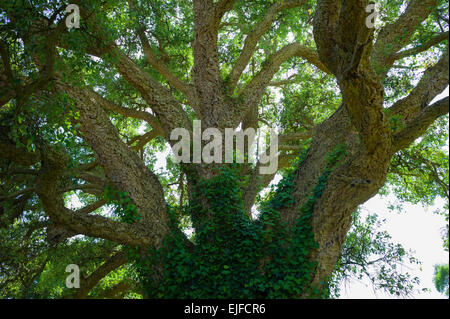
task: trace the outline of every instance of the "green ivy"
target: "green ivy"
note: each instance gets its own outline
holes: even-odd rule
[[[164,241],[163,248],[157,250],[149,249],[146,253],[137,248],[130,249],[130,257],[138,271],[146,297],[151,298],[294,298],[308,297],[323,298],[328,297],[328,290],[325,284],[311,288],[311,283],[317,270],[317,264],[310,260],[311,252],[318,247],[312,231],[311,219],[315,204],[321,197],[329,176],[335,166],[345,154],[345,147],[340,145],[327,156],[325,169],[304,205],[300,209],[296,224],[290,229],[280,219],[280,209],[291,207],[294,203],[292,195],[294,185],[295,169],[287,171],[277,186],[271,192],[266,201],[262,204],[260,216],[256,222],[250,221],[245,214],[240,185],[241,181],[236,167],[226,166],[219,168],[219,174],[209,180],[201,180],[198,184],[195,199],[186,209],[188,213],[204,217],[200,228],[195,231],[195,246],[191,251],[186,248],[184,236],[179,231],[177,218],[179,211],[173,208],[168,207],[172,232]],[[156,269],[155,265],[161,265],[163,272],[163,281],[155,273]],[[297,161],[293,167],[300,167],[306,155],[306,151]],[[207,202],[209,206],[207,211],[199,200]]]
[[[114,213],[119,217],[120,221],[131,224],[141,219],[140,213],[139,215],[136,205],[132,201],[127,192],[120,192],[108,184],[105,189],[104,197],[107,202],[116,206]]]

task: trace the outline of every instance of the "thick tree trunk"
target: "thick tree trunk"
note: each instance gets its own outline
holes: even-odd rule
[[[288,225],[293,225],[299,216],[299,208],[306,202],[326,165],[326,155],[339,145],[344,145],[347,155],[334,170],[328,179],[325,189],[320,199],[315,206],[313,216],[311,221],[315,240],[319,244],[319,248],[312,253],[311,259],[318,262],[318,269],[313,283],[317,285],[321,281],[330,277],[341,252],[348,231],[350,227],[352,214],[359,206],[376,194],[384,184],[390,162],[391,154],[385,151],[369,154],[352,126],[345,107],[341,106],[337,112],[321,125],[318,129],[303,165],[299,169],[296,175],[296,188],[294,192],[295,203],[293,207],[282,212],[282,217]]]

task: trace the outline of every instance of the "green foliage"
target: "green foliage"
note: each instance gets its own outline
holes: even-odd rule
[[[352,226],[348,234],[340,257],[338,261],[330,284],[333,297],[339,297],[341,286],[349,283],[353,280],[368,280],[376,291],[380,290],[396,296],[406,297],[414,291],[415,286],[419,284],[419,279],[403,269],[408,269],[407,264],[414,265],[422,264],[413,256],[413,252],[407,251],[399,244],[393,243],[391,237],[387,232],[380,229],[386,221],[380,220],[376,214],[370,214],[363,218],[362,213],[358,211],[353,214],[352,221]]]
[[[75,264],[80,266],[80,278],[86,277],[104,262],[109,257],[115,246],[112,242],[90,238],[83,238],[75,238],[66,243],[61,244],[57,247],[53,247],[52,253],[49,257],[44,269],[40,275],[33,284],[31,298],[58,298],[69,297],[74,293],[76,293],[76,289],[68,289],[65,284],[66,277],[70,274],[65,271],[68,264]]]
[[[132,201],[128,193],[124,192],[118,191],[108,184],[105,189],[104,197],[107,202],[116,206],[114,213],[118,216],[120,221],[131,224],[140,220],[142,218],[138,212],[136,205]]]
[[[436,288],[438,292],[445,294],[448,298],[449,294],[449,264],[444,264],[440,265],[435,265],[435,268],[433,281]]]
[[[337,109],[341,102],[340,96],[335,90],[335,80],[330,76],[324,76],[323,74],[309,70],[303,70],[292,79],[292,84],[284,86],[281,91],[283,97],[281,101],[283,106],[280,110],[275,110],[269,109],[268,112],[274,112],[279,119],[282,127],[285,128],[286,132],[290,131],[299,132],[309,129],[327,118]]]
[[[400,201],[400,203],[405,202],[416,204],[420,203],[424,206],[432,206],[439,197],[446,201],[443,208],[434,212],[443,215],[446,221],[443,236],[443,243],[444,247],[448,252],[448,246],[449,240],[448,233],[449,205],[448,201],[449,195],[449,173],[448,146],[448,116],[444,116],[429,128],[422,138],[408,148],[401,151],[394,155],[387,179],[389,189],[393,192]]]
[[[45,240],[45,232],[38,230],[34,231],[30,229],[28,223],[16,223],[7,229],[0,228],[0,298],[29,298],[33,290],[33,282],[40,273],[45,265],[48,258],[51,254],[48,250],[48,244]]]

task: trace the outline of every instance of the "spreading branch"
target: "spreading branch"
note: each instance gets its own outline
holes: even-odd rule
[[[77,120],[80,124],[80,131],[86,141],[93,149],[106,177],[117,189],[127,192],[135,204],[140,214],[142,214],[142,222],[146,223],[157,234],[163,235],[167,230],[167,218],[165,208],[165,202],[162,187],[158,179],[144,164],[139,158],[137,154],[124,143],[120,138],[116,129],[111,122],[106,113],[98,102],[100,97],[92,91],[85,89],[76,88],[68,85],[60,84],[60,89],[68,93],[76,102],[80,115]]]
[[[307,2],[303,0],[293,0],[289,1],[285,1],[277,2],[270,6],[265,14],[259,23],[255,25],[249,35],[246,37],[242,51],[231,71],[229,75],[231,88],[235,88],[242,73],[250,62],[250,60],[254,53],[259,40],[271,27],[273,23],[277,18],[279,13],[284,10],[304,5]]]
[[[169,84],[184,94],[187,98],[191,105],[196,106],[197,104],[193,89],[188,83],[186,83],[179,78],[167,67],[166,62],[159,59],[154,52],[151,46],[145,33],[146,32],[145,27],[139,27],[136,31],[141,43],[144,53],[147,62],[166,79]],[[134,0],[128,0],[129,5],[131,10],[136,11]]]
[[[429,105],[430,102],[448,86],[449,80],[449,52],[447,46],[447,51],[434,66],[428,68],[424,73],[419,82],[407,97],[399,100],[389,108],[389,116],[400,116],[405,124],[407,122],[412,118],[423,108]]]
[[[120,251],[115,253],[107,260],[87,277],[82,279],[80,283],[80,288],[76,292],[76,293],[73,297],[77,299],[82,299],[86,298],[91,290],[105,277],[110,273],[116,269],[124,265],[128,260],[125,252]]]
[[[437,34],[428,40],[428,41],[416,47],[398,52],[393,55],[391,59],[398,60],[414,55],[418,54],[422,52],[426,51],[432,47],[437,45],[446,40],[448,40],[449,35],[448,31]]]
[[[64,229],[75,234],[82,234],[93,237],[102,238],[126,245],[139,246],[145,246],[150,245],[158,248],[161,240],[158,235],[154,233],[142,224],[138,223],[132,224],[127,224],[109,219],[105,217],[97,215],[93,215],[79,214],[65,207],[63,197],[58,195],[59,191],[58,182],[63,174],[66,167],[67,161],[66,157],[60,153],[51,149],[47,149],[44,153],[39,181],[36,186],[36,191],[42,203],[44,210],[54,224],[63,225]]]
[[[260,71],[241,92],[240,95],[244,97],[247,107],[259,102],[265,91],[265,90],[270,84],[273,77],[280,68],[281,65],[291,57],[301,57],[309,62],[325,73],[330,73],[327,67],[321,63],[314,49],[309,48],[298,43],[292,43],[285,46],[272,55],[263,63],[263,67]]]
[[[449,113],[449,97],[447,97],[441,100],[440,100],[433,104],[426,107],[419,112],[408,124],[405,128],[396,134],[394,136],[393,152],[396,152],[402,149],[406,148],[418,138],[423,135],[432,123],[438,118],[444,115]]]
[[[412,0],[409,3],[404,13],[394,22],[383,27],[379,34],[372,53],[372,60],[376,69],[377,69],[383,79],[397,58],[396,55],[402,48],[406,46],[419,25],[428,17],[435,7],[438,1],[434,0]]]

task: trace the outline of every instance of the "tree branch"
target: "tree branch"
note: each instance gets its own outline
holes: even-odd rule
[[[74,213],[79,214],[88,214],[92,212],[101,207],[107,203],[106,201],[107,200],[101,199],[97,201],[80,209],[79,209]]]
[[[191,105],[196,106],[197,104],[193,89],[188,83],[186,83],[173,74],[170,70],[166,65],[164,61],[159,60],[156,55],[155,55],[145,34],[145,27],[141,26],[136,32],[139,38],[144,51],[144,55],[148,63],[164,77],[168,82],[172,86],[177,89],[184,94],[187,98]],[[129,6],[131,10],[136,11],[134,0],[128,0]]]
[[[80,115],[77,121],[81,124],[80,129],[84,138],[94,151],[106,177],[117,189],[127,192],[142,216],[142,222],[158,236],[163,237],[168,230],[165,200],[162,188],[157,177],[145,166],[136,153],[121,140],[116,129],[110,121],[106,113],[98,103],[99,95],[95,94],[91,90],[77,88],[59,83],[59,88],[65,91],[76,101]]]
[[[426,107],[419,112],[408,124],[405,128],[398,133],[394,135],[393,151],[394,153],[402,149],[406,148],[418,138],[423,135],[431,124],[438,118],[444,115],[449,113],[449,97],[444,98],[431,105]]]
[[[170,132],[176,128],[185,128],[189,129],[191,125],[187,115],[180,104],[170,92],[170,91],[159,83],[152,79],[150,75],[137,66],[131,59],[122,52],[118,50],[115,53],[118,60],[116,65],[119,72],[125,79],[139,91],[143,98],[152,109],[161,124],[166,140],[170,142]]]
[[[282,64],[291,57],[300,57],[306,60],[321,70],[326,73],[331,73],[326,66],[322,64],[318,58],[317,53],[312,49],[299,44],[300,43],[292,43],[285,46],[272,55],[264,62],[261,70],[239,94],[244,97],[246,101],[245,105],[253,105],[254,103],[258,103],[264,93],[266,88],[270,83],[271,80]]]
[[[442,42],[446,40],[448,40],[449,34],[449,32],[447,31],[434,36],[429,40],[425,43],[419,46],[409,49],[405,50],[395,53],[392,57],[392,59],[397,60],[417,54],[425,51],[432,47],[437,45]]]
[[[216,25],[215,8],[213,1],[207,0],[194,0],[194,41],[193,45],[194,63],[192,72],[193,76],[193,82],[196,89],[196,93],[200,107],[198,116],[204,121],[207,127],[221,127],[223,115],[222,109],[224,105],[223,82],[220,74],[218,58],[218,49],[217,45],[218,39],[218,22]]]
[[[105,277],[111,272],[123,265],[128,261],[128,259],[125,252],[119,251],[114,254],[93,272],[86,278],[83,279],[80,284],[80,288],[79,288],[73,298],[82,299],[86,298],[91,290]]]
[[[91,39],[93,43],[88,43],[87,49],[87,53],[101,58],[104,55],[108,53],[112,56],[116,67],[120,74],[138,91],[149,106],[154,112],[159,121],[164,132],[164,137],[169,141],[170,132],[176,128],[190,128],[190,122],[185,112],[180,104],[168,89],[160,83],[156,81],[118,48],[114,41],[106,41],[103,36],[103,32],[96,23],[95,18],[95,14],[88,12],[80,3],[80,13],[84,23],[89,23],[95,35],[84,31]]]
[[[318,0],[313,21],[313,32],[319,58],[326,66],[329,70],[330,69],[334,74],[337,66],[336,47],[336,38],[335,34],[338,22],[341,5],[341,1],[329,0]]]
[[[409,3],[404,13],[393,23],[387,25],[380,31],[372,53],[372,61],[381,78],[384,78],[391,67],[395,60],[395,54],[403,48],[409,41],[416,29],[429,15],[435,7],[438,1],[434,0],[412,0]]]
[[[277,173],[271,174],[260,174],[259,170],[261,164],[258,162],[254,169],[250,173],[250,178],[247,186],[244,190],[243,194],[244,206],[246,212],[249,218],[252,219],[251,209],[255,203],[256,197],[261,190],[268,186],[273,179]],[[278,158],[278,170],[288,167],[290,163],[297,155],[280,154]]]
[[[163,134],[163,130],[159,121],[156,117],[145,111],[141,111],[134,109],[129,108],[118,105],[104,98],[97,93],[92,91],[91,96],[95,98],[96,102],[106,110],[111,111],[126,117],[130,117],[143,120],[150,124],[155,131],[162,135]]]
[[[420,109],[425,107],[439,94],[448,86],[449,80],[449,51],[447,46],[447,51],[440,59],[437,64],[427,69],[419,82],[409,95],[393,104],[389,109],[389,116],[400,116],[405,124],[407,122],[412,118],[420,111]]]
[[[0,157],[4,159],[12,161],[18,164],[26,166],[30,166],[36,164],[40,159],[40,155],[39,151],[33,152],[29,152],[26,148],[22,147],[19,148],[15,145],[0,140],[0,148],[3,152],[0,152]]]
[[[231,88],[237,87],[236,86],[242,73],[248,64],[255,51],[258,42],[262,35],[266,33],[271,27],[273,23],[277,18],[279,13],[283,10],[301,6],[307,2],[303,0],[293,0],[289,1],[283,1],[274,3],[273,5],[269,7],[261,21],[255,25],[249,35],[246,37],[242,51],[229,75]]]
[[[220,24],[222,18],[225,14],[227,12],[231,10],[235,2],[235,0],[220,0],[215,4],[214,9],[214,25],[218,28]]]
[[[48,148],[42,153],[44,153],[39,179],[36,186],[36,192],[42,203],[45,212],[55,224],[63,226],[66,230],[75,234],[83,234],[88,236],[106,239],[122,244],[134,246],[146,247],[150,245],[154,247],[160,247],[162,238],[160,234],[161,230],[154,232],[145,225],[141,223],[127,224],[96,215],[79,214],[65,207],[62,196],[58,196],[59,192],[58,180],[62,177],[68,158],[52,149]]]

